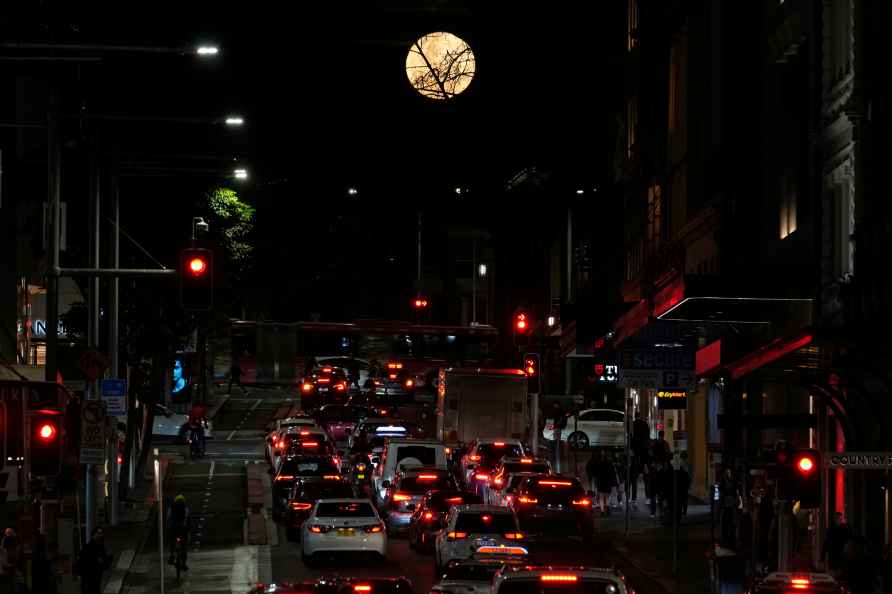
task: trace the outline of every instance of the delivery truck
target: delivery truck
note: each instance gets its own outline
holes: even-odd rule
[[[450,444],[458,443],[463,444],[480,437],[506,437],[528,441],[530,421],[526,373],[518,369],[444,368],[439,371],[437,399],[437,437]]]

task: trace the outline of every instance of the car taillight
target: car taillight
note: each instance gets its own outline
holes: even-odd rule
[[[363,584],[358,584],[354,586],[354,591],[358,593],[364,593],[371,592],[372,588],[371,585]]]
[[[420,474],[417,478],[422,481],[436,480],[440,477],[434,474]]]
[[[492,482],[493,484],[497,486],[501,486],[503,483],[504,482],[502,478],[500,477],[495,477]]]
[[[537,482],[541,487],[542,485],[549,486],[571,486],[574,484],[568,481],[548,480],[541,480]]]
[[[575,575],[569,574],[544,574],[539,577],[542,582],[577,582],[579,578]]]
[[[310,434],[310,432],[308,431],[300,431],[300,435],[303,436],[309,436]]]
[[[309,383],[304,383],[302,386],[302,391],[305,392],[309,392],[313,390],[313,384]]]
[[[533,463],[533,459],[531,458],[522,458],[521,461],[521,463],[527,464],[529,463]]]
[[[790,582],[793,589],[801,590],[805,590],[810,588],[810,580],[806,578],[791,578]]]
[[[384,528],[383,524],[379,524],[369,525],[363,527],[364,532],[369,533],[378,533],[383,532]]]
[[[451,531],[447,533],[447,540],[458,540],[462,539],[467,538],[468,534],[467,532],[461,532]]]
[[[411,379],[407,379],[405,382],[405,387],[408,388],[412,388],[414,385],[414,381]]]
[[[309,531],[313,533],[320,534],[329,532],[331,526],[314,524],[309,527]]]
[[[275,480],[278,481],[284,481],[293,480],[295,476],[291,475],[278,475]]]
[[[330,383],[330,378],[318,378],[317,382],[318,381],[320,383]]]
[[[494,447],[498,447],[500,448],[505,446],[505,443],[503,442],[494,442],[493,445]]]
[[[591,506],[591,500],[587,498],[581,498],[583,499],[574,500],[573,499],[572,504],[576,506],[580,506],[584,507]]]
[[[278,449],[283,449],[284,447],[284,441],[281,440],[277,442],[275,447]]]
[[[334,386],[335,390],[340,391],[344,391],[346,388],[346,384],[343,383],[339,383]]]
[[[470,461],[474,461],[475,462],[480,460],[482,456],[478,455],[471,455],[468,457]]]
[[[538,503],[538,499],[536,498],[529,497],[525,496],[521,496],[517,498],[518,503],[527,504],[534,504]]]
[[[342,477],[339,475],[323,475],[323,480],[341,480]]]
[[[294,510],[308,510],[312,508],[312,504],[303,502],[291,501],[291,508]]]
[[[318,447],[318,442],[310,441],[304,441],[306,442],[301,442],[301,446],[309,448]]]
[[[431,512],[427,512],[423,515],[423,519],[429,521],[434,519],[434,514]]]
[[[475,475],[475,479],[481,481],[488,481],[489,479],[489,475],[484,473],[476,473]]]
[[[524,534],[520,532],[510,532],[504,534],[504,538],[510,540],[520,540],[524,539]]]
[[[412,498],[409,495],[401,493],[395,493],[392,497],[393,502],[408,501]]]

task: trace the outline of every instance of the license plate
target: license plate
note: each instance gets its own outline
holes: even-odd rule
[[[336,531],[337,536],[344,536],[351,537],[355,535],[355,529],[351,528],[341,528]]]
[[[478,546],[496,546],[496,541],[492,539],[480,539],[476,541],[475,541]]]
[[[320,387],[319,390],[320,393],[324,392],[328,392],[328,388],[324,387]]]

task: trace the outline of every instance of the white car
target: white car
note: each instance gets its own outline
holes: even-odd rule
[[[497,572],[493,580],[491,590],[492,594],[504,594],[522,592],[526,594],[545,594],[557,591],[578,592],[600,592],[614,594],[629,594],[635,591],[628,584],[627,578],[615,569],[589,567],[533,566],[505,566]]]
[[[608,409],[586,409],[566,417],[566,426],[561,432],[561,441],[566,441],[573,449],[584,449],[591,446],[602,447],[624,447],[626,436],[624,411]],[[554,419],[547,419],[543,433],[543,437],[550,441],[554,441]]]
[[[435,572],[439,574],[451,561],[472,559],[479,549],[484,548],[494,553],[507,549],[514,554],[527,555],[527,549],[521,545],[525,538],[519,528],[518,519],[511,508],[481,504],[455,505],[448,512],[442,531],[438,532],[435,542]]]
[[[159,404],[155,404],[155,414],[152,435],[158,437],[171,437],[175,438],[179,441],[185,442],[188,435],[188,415],[173,412],[171,409]],[[212,438],[212,430],[213,426],[212,421],[207,421],[205,429],[205,438],[208,439]]]
[[[317,554],[324,553],[363,553],[372,554],[382,561],[386,558],[387,538],[384,524],[371,502],[367,499],[321,499],[314,506],[302,529],[302,559],[305,565],[310,565]]]

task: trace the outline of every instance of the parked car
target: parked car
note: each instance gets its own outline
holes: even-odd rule
[[[302,528],[302,559],[305,565],[311,566],[316,556],[321,553],[363,553],[375,555],[381,562],[386,558],[387,538],[385,527],[372,503],[366,499],[344,498],[342,499],[322,499],[317,502]]]
[[[623,411],[608,409],[587,409],[567,416],[566,426],[561,432],[561,441],[567,442],[572,449],[584,449],[590,447],[624,447],[626,437],[625,416]],[[554,419],[548,419],[543,432],[543,437],[550,441],[554,441]]]

